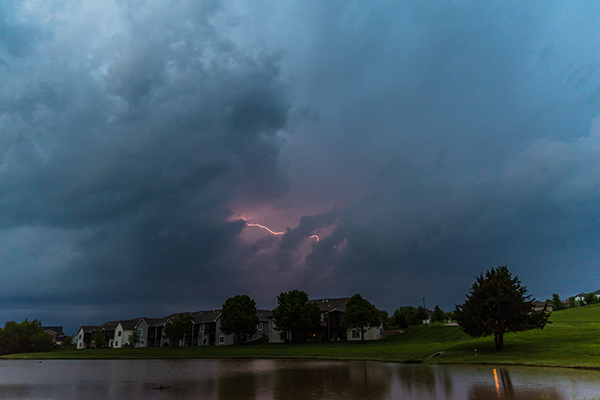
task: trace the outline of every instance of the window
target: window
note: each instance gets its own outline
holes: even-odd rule
[[[82,337],[82,334],[79,334],[79,339],[83,338]]]
[[[144,339],[141,339],[140,343],[142,347],[143,345],[144,347]]]
[[[257,330],[263,330],[263,324],[262,322],[257,325]]]
[[[115,347],[118,347],[119,342],[117,340],[115,343]]]
[[[118,337],[121,337],[122,331],[119,331],[118,333]]]
[[[359,338],[359,332],[356,330],[352,330],[352,338]]]
[[[219,339],[219,344],[224,344],[225,340],[225,337],[224,336],[220,336]]]
[[[203,332],[204,332],[204,324],[200,325],[200,331]]]

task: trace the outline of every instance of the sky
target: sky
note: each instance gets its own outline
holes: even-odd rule
[[[218,309],[229,296],[249,294],[263,310],[276,307],[278,293],[300,288],[312,298],[345,297],[358,293],[389,313],[400,305],[438,305],[447,312],[462,302],[478,274],[506,264],[537,299],[544,300],[557,293],[563,298],[600,289],[600,3],[580,1],[363,1],[108,0],[14,0],[0,4],[0,321],[35,319],[73,333],[81,326],[143,316],[161,317],[174,312]]]

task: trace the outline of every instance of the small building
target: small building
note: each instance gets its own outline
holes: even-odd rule
[[[553,310],[553,305],[551,304],[536,300],[534,300],[533,303],[534,307],[534,311],[538,312],[539,311],[546,310],[546,312],[552,312]]]
[[[56,345],[61,346],[64,340],[64,336],[63,327],[61,326],[49,326],[45,327],[42,327],[43,331],[48,334],[52,336],[53,340]]]

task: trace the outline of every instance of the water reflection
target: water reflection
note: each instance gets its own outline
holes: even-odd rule
[[[325,369],[318,363],[306,364],[307,368],[298,368],[298,364],[294,365],[287,362],[280,362],[274,373],[273,398],[279,400],[299,400],[308,398],[323,399],[384,399],[389,397],[392,372],[387,364],[372,362],[330,363]]]
[[[475,384],[470,387],[468,398],[470,400],[487,400],[491,399],[514,400],[532,400],[547,399],[558,400],[567,399],[556,388],[550,387],[545,388],[531,387],[516,387],[513,385],[509,371],[505,368],[494,369],[494,380],[493,384]]]
[[[257,376],[253,372],[249,371],[248,372],[230,375],[224,375],[218,379],[218,396],[219,400],[252,400],[256,399],[257,389]]]
[[[392,364],[372,362],[330,362],[275,360],[107,360],[103,361],[79,360],[46,361],[42,364],[31,361],[2,361],[0,363],[0,398],[21,399],[153,399],[284,400],[306,399],[349,400],[410,399],[471,400],[490,399],[554,399],[558,400],[592,398],[600,397],[600,373],[593,371],[515,367],[414,365]],[[152,390],[161,384],[171,388],[163,391]]]

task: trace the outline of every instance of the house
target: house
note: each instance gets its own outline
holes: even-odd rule
[[[321,312],[320,326],[308,332],[302,332],[303,339],[310,341],[331,341],[354,340],[361,340],[360,333],[358,330],[345,330],[340,324],[346,309],[346,305],[350,298],[334,298],[332,299],[325,299],[309,300],[309,302],[317,305]],[[269,342],[274,343],[280,343],[291,339],[289,333],[277,331],[276,327],[270,316],[271,323],[269,329]],[[364,340],[376,340],[383,337],[383,324],[378,327],[369,329],[365,334]]]
[[[220,324],[221,310],[213,310],[211,311],[201,311],[193,313],[195,327],[194,336],[196,339],[193,345],[230,345],[235,343],[235,334],[226,335],[221,330]],[[258,321],[257,328],[257,333],[244,339],[247,341],[253,341],[269,335],[269,323],[272,312],[269,310],[257,310]]]
[[[59,346],[63,343],[65,334],[64,336],[63,327],[61,326],[50,326],[46,327],[42,327],[43,331],[48,334],[52,336],[54,343]]]
[[[129,345],[129,336],[136,328],[138,324],[142,318],[137,318],[133,319],[120,321],[115,329],[114,342],[112,347],[117,348],[125,347]],[[138,345],[135,347],[142,347]]]
[[[580,302],[583,301],[587,293],[583,292],[580,293],[574,296],[576,302]]]
[[[234,335],[225,335],[220,328],[220,322],[221,310],[209,310],[192,312],[174,313],[162,318],[151,318],[143,317],[126,320],[108,322],[99,326],[81,326],[77,336],[77,349],[84,349],[93,347],[93,341],[97,332],[104,331],[106,346],[112,348],[121,348],[129,345],[129,336],[136,328],[140,335],[140,341],[135,347],[186,346],[219,345],[230,345],[234,343]],[[192,316],[192,328],[189,335],[185,335],[176,342],[172,342],[172,339],[164,336],[164,328],[171,324],[182,314]],[[269,335],[270,318],[273,313],[269,310],[256,310],[259,321],[257,325],[257,333],[244,339],[250,341],[259,339]]]
[[[95,338],[96,333],[100,331],[104,332],[105,343],[107,347],[114,347],[115,339],[115,331],[120,321],[112,321],[106,323],[99,326],[82,326],[78,332],[77,337],[77,349],[85,349],[94,347],[93,342]]]
[[[137,323],[135,327],[140,333],[140,341],[135,347],[157,347],[157,329],[163,319],[161,318],[150,318],[142,317]],[[161,332],[159,337],[162,337],[162,330]]]
[[[534,307],[534,311],[538,312],[539,311],[546,310],[546,312],[552,312],[553,310],[553,305],[551,304],[536,300],[534,300],[533,303]]]
[[[81,326],[78,332],[76,340],[77,345],[76,349],[87,349],[92,347],[92,343],[95,335],[99,328],[98,326]]]

